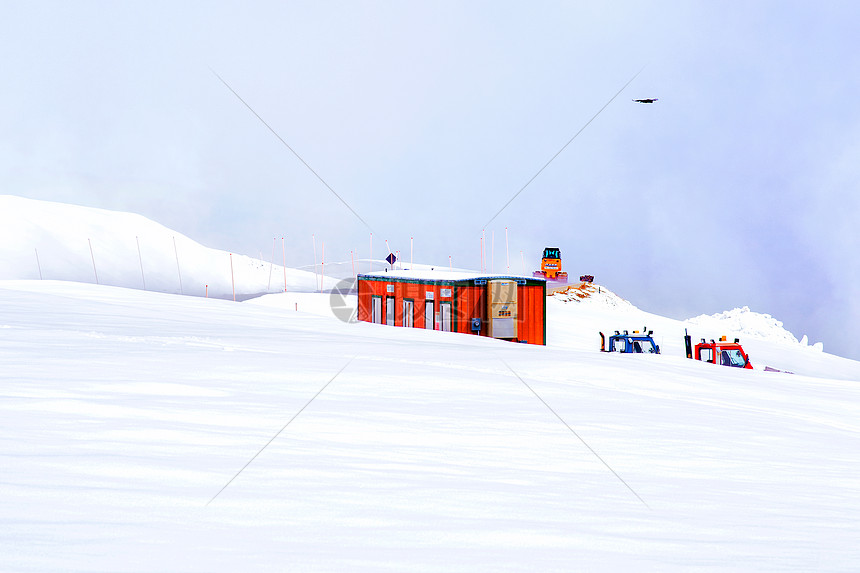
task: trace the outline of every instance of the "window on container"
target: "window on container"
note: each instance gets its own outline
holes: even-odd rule
[[[435,325],[435,321],[434,317],[435,309],[434,300],[425,300],[425,329],[434,329]]]
[[[386,324],[394,327],[395,321],[395,298],[390,296],[386,298]]]
[[[413,327],[414,302],[410,299],[405,299],[402,303],[403,311],[402,326],[407,327]]]

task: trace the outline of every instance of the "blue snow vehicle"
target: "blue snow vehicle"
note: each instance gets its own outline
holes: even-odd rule
[[[605,335],[600,331],[601,345],[601,352],[637,353],[660,354],[660,348],[655,342],[652,336],[653,332],[643,328],[643,331],[634,330],[632,334],[626,330],[622,333],[616,330],[614,334],[609,336],[608,347],[607,347]]]

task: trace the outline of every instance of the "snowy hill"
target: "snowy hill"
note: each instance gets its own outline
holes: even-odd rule
[[[70,280],[0,280],[0,516],[1,571],[572,571],[744,571],[749,570],[854,571],[860,561],[860,422],[860,363],[828,354],[798,341],[771,317],[743,309],[682,322],[647,313],[599,284],[548,298],[547,347],[507,343],[469,335],[348,322],[335,310],[355,298],[296,290],[235,302],[93,284],[77,266],[88,261],[87,237],[93,242],[96,261],[113,261],[117,280],[133,280],[135,243],[111,241],[119,232],[168,245],[142,253],[145,267],[166,282],[175,270],[172,236],[181,255],[194,252],[200,280],[224,257],[143,219],[103,212],[58,212],[50,225],[51,208],[44,206],[4,242],[5,276],[23,274],[29,248],[66,253],[51,260],[52,274],[68,256]],[[686,328],[695,338],[739,335],[757,370],[739,370],[686,360],[681,339]],[[599,352],[599,330],[653,328],[663,355],[618,355]],[[52,226],[75,227],[74,249]],[[257,278],[243,283],[250,293],[268,278],[268,269]],[[764,372],[765,364],[794,374]]]
[[[179,293],[203,296],[208,292],[211,297],[231,298],[234,287],[238,297],[269,292],[282,292],[285,287],[285,267],[245,256],[211,249],[139,215],[0,195],[0,279],[37,279],[85,282],[171,293]],[[315,273],[286,268],[286,290],[291,291],[311,292],[319,290],[319,280]],[[331,288],[338,281],[329,278],[324,286]]]

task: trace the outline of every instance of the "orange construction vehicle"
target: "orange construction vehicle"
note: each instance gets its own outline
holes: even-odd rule
[[[685,346],[687,358],[694,358],[701,361],[733,367],[749,369],[753,369],[749,357],[745,352],[739,342],[739,338],[735,338],[733,342],[728,342],[726,336],[722,336],[719,341],[714,341],[706,342],[704,338],[697,344],[693,347],[691,341],[691,336],[685,332]]]
[[[542,277],[552,281],[566,284],[568,281],[568,276],[567,272],[562,271],[561,256],[560,248],[548,247],[544,249],[540,271],[534,271],[533,275],[536,277]]]

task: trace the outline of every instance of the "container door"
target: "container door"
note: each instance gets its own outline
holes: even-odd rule
[[[518,317],[517,306],[517,292],[518,286],[516,281],[499,279],[488,281],[488,335],[497,338],[515,339],[517,335],[517,321]]]
[[[386,297],[386,324],[394,327],[395,321],[395,301],[394,297]]]
[[[440,309],[441,331],[451,332],[451,306],[452,306],[450,302],[440,302]]]
[[[413,327],[413,300],[403,300],[403,312],[402,325],[405,327]]]
[[[383,323],[382,322],[382,301],[381,297],[374,296],[372,297],[371,316],[371,322],[379,324]]]
[[[433,330],[435,326],[434,316],[435,310],[434,300],[425,300],[425,329]]]

